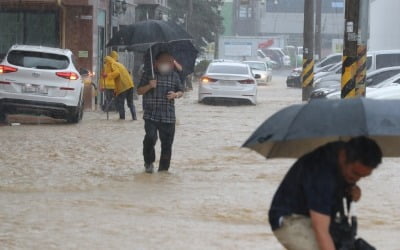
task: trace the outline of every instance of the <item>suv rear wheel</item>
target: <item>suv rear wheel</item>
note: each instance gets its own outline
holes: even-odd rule
[[[81,104],[75,109],[71,109],[70,115],[69,113],[67,117],[67,122],[73,124],[79,123],[80,119],[81,121],[83,117],[83,102],[81,102]]]

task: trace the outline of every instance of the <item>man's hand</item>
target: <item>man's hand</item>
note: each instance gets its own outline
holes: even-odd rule
[[[103,78],[107,78],[108,73],[107,75],[107,73],[103,73],[102,76]]]
[[[149,82],[149,86],[152,88],[156,88],[157,86],[157,80],[150,80]]]
[[[177,98],[177,93],[173,92],[174,91],[169,91],[167,95],[167,99],[170,100]]]
[[[137,91],[137,92],[139,95],[143,95],[155,88],[157,87],[157,80],[150,80],[149,83],[143,86],[138,88]]]
[[[360,200],[362,192],[361,191],[360,187],[357,186],[357,185],[353,185],[355,186],[351,186],[348,191],[347,189],[348,195],[350,195],[352,201],[356,202]]]

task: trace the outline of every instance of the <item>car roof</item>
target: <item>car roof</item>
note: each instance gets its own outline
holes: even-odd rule
[[[383,72],[387,71],[396,70],[400,70],[400,66],[395,66],[393,67],[388,67],[382,68],[369,72],[368,75],[372,75]]]
[[[73,53],[68,49],[63,49],[51,47],[44,46],[28,45],[13,45],[10,49],[10,51],[14,50],[21,51],[26,51],[43,52],[60,54],[69,56],[70,55]]]
[[[241,66],[248,67],[248,65],[244,63],[240,62],[214,62],[210,63],[210,65],[214,65],[227,66]]]
[[[244,61],[242,62],[246,64],[247,63],[254,63],[267,64],[265,62],[261,61]]]
[[[368,54],[400,54],[400,50],[377,50],[375,51],[368,51]]]

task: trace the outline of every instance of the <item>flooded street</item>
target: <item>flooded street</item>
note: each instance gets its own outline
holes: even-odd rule
[[[261,122],[277,110],[301,100],[301,89],[286,89],[283,77],[274,77],[272,85],[259,87],[257,106],[213,106],[197,104],[197,91],[190,92],[177,103],[177,128],[170,174],[144,174],[142,154],[142,141],[144,136],[143,121],[119,121],[115,112],[108,121],[102,112],[87,112],[82,122],[77,125],[56,124],[9,126],[0,127],[1,150],[0,155],[0,249],[213,249],[261,249],[282,250],[269,228],[267,216],[269,205],[277,186],[294,160],[265,160],[262,156],[240,147]],[[381,250],[400,250],[400,180],[398,159],[385,159],[384,164],[370,177],[360,183],[363,190],[363,198],[356,208],[359,219],[359,235]],[[136,101],[137,108],[141,111],[141,105]],[[157,146],[159,157],[159,142]]]

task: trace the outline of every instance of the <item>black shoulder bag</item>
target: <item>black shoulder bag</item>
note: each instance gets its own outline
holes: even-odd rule
[[[376,248],[372,246],[364,240],[360,238],[356,238],[357,234],[357,220],[356,216],[352,216],[349,221],[349,214],[351,202],[347,197],[346,202],[340,202],[339,208],[340,207],[339,211],[332,219],[330,227],[330,232],[337,250],[376,250]],[[346,203],[347,207],[347,214],[345,214],[345,209],[343,203]]]

